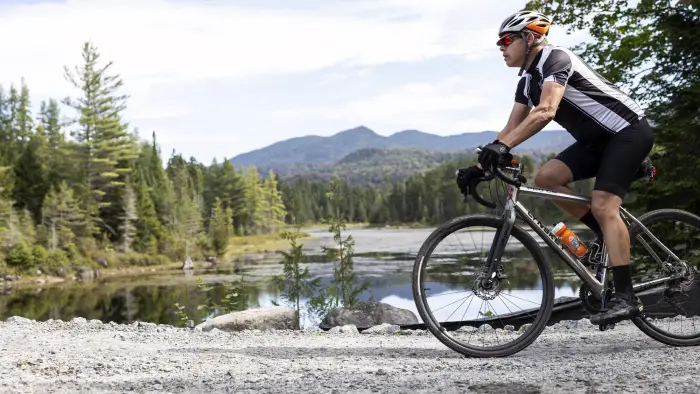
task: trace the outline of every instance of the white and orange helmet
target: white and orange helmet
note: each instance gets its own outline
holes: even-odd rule
[[[505,34],[525,32],[532,32],[536,37],[535,43],[539,43],[544,37],[548,35],[551,25],[551,19],[538,11],[526,10],[521,10],[511,15],[504,20],[501,25],[498,32],[499,38]]]

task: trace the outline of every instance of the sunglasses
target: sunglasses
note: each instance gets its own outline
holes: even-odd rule
[[[500,47],[501,46],[506,47],[513,43],[515,39],[520,38],[520,36],[516,34],[510,34],[512,35],[508,35],[504,36],[498,40],[496,44]]]

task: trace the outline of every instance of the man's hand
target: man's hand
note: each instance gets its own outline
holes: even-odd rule
[[[508,146],[497,140],[483,147],[478,157],[478,161],[481,167],[485,169],[490,169],[495,166],[498,166],[509,154],[510,149]]]
[[[456,182],[458,186],[461,193],[466,197],[469,195],[470,191],[471,183],[475,180],[484,176],[484,171],[480,168],[476,166],[473,166],[468,168],[462,168],[457,171]]]

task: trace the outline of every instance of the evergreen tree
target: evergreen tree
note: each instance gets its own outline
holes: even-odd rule
[[[136,227],[135,223],[138,219],[136,195],[128,179],[125,186],[123,206],[124,210],[122,217],[121,231],[122,245],[122,250],[127,253],[131,252],[136,232]]]
[[[14,168],[14,172],[15,182],[13,190],[13,199],[19,209],[27,209],[31,214],[36,223],[39,223],[41,219],[41,209],[44,198],[49,188],[49,184],[45,165],[47,145],[45,135],[39,131],[31,137],[30,141],[25,145]]]
[[[65,181],[59,184],[58,187],[51,187],[45,198],[42,209],[42,224],[46,228],[47,238],[47,246],[50,251],[54,251],[59,248],[66,249],[73,244],[75,237],[75,230],[82,228],[84,219],[79,207],[79,203],[75,200],[73,192]]]
[[[217,258],[223,257],[227,251],[230,240],[233,235],[233,216],[230,208],[224,208],[219,198],[216,198],[211,209],[211,216],[209,228],[209,238],[213,249]]]
[[[96,47],[87,41],[82,50],[83,65],[74,69],[65,68],[65,75],[74,87],[80,89],[83,95],[76,100],[65,98],[64,103],[78,111],[80,115],[78,122],[80,126],[71,133],[78,143],[75,159],[82,164],[82,183],[79,189],[85,197],[82,201],[89,220],[89,233],[97,233],[97,226],[101,226],[109,231],[111,235],[116,236],[114,228],[118,216],[113,214],[124,209],[107,209],[119,201],[124,185],[124,175],[131,171],[127,164],[129,160],[135,158],[133,144],[126,126],[120,116],[125,107],[126,95],[118,95],[117,90],[124,84],[119,76],[108,74],[112,61],[103,66],[99,65],[100,55]]]

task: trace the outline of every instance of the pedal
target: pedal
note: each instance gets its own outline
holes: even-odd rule
[[[613,323],[609,324],[603,324],[599,325],[599,330],[602,331],[610,330],[615,328],[615,324]]]

